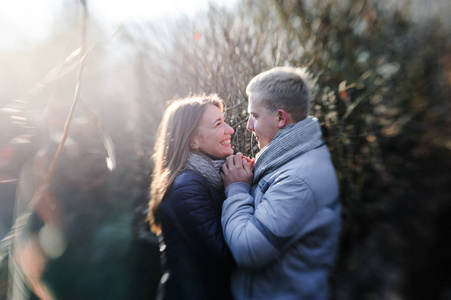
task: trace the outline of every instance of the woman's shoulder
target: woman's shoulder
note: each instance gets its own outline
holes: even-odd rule
[[[176,176],[173,183],[173,187],[177,188],[185,186],[200,185],[206,185],[207,183],[206,179],[200,174],[197,172],[193,170],[187,169],[185,169]]]
[[[192,170],[184,170],[179,174],[177,175],[172,184],[168,190],[167,195],[175,195],[178,197],[182,196],[185,197],[189,197],[195,194],[201,194],[206,193],[209,189],[208,183],[204,177],[198,173]]]
[[[212,189],[204,177],[192,170],[185,170],[179,173],[165,195],[162,205],[169,205],[173,210],[175,206],[177,210],[190,211],[200,208],[205,207],[205,201],[211,202],[217,196],[213,196]]]

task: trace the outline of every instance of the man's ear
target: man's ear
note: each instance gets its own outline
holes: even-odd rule
[[[278,117],[278,128],[280,129],[287,125],[288,119],[288,115],[286,111],[282,109],[279,109],[277,113]]]

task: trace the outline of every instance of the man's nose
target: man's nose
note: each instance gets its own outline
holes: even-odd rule
[[[249,131],[253,131],[254,130],[253,121],[251,118],[249,118],[247,124],[247,128]]]

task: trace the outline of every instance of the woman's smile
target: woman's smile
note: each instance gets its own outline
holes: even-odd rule
[[[231,127],[225,122],[223,114],[219,108],[214,105],[209,105],[205,110],[200,120],[197,133],[193,140],[194,148],[206,153],[217,158],[225,158],[228,156],[233,154],[233,150],[231,146],[231,134],[235,132],[232,127]]]

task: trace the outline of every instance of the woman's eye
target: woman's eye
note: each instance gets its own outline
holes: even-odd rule
[[[216,127],[220,126],[221,124],[221,122],[218,122],[216,125]]]

